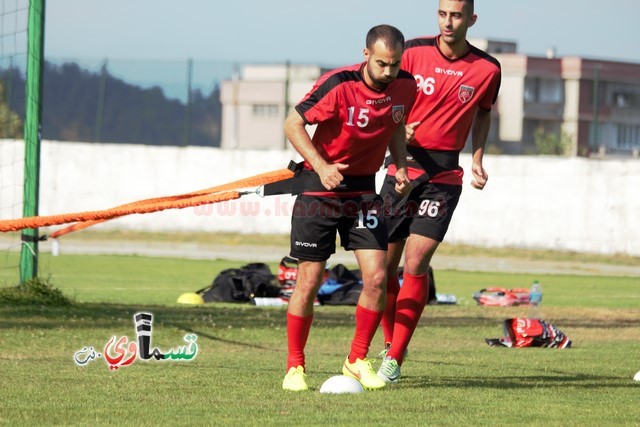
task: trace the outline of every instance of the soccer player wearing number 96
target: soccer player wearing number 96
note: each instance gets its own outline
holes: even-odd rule
[[[290,299],[287,314],[288,359],[283,389],[294,391],[308,390],[304,351],[313,319],[313,305],[322,281],[327,261],[335,251],[336,233],[340,236],[341,245],[347,250],[353,250],[362,274],[363,286],[355,311],[355,332],[348,355],[342,366],[342,374],[356,378],[366,389],[377,389],[385,386],[366,358],[371,341],[380,323],[385,302],[387,231],[381,200],[375,191],[375,174],[381,168],[387,147],[396,163],[394,191],[400,195],[411,189],[406,168],[406,134],[404,117],[410,111],[416,96],[415,80],[411,74],[400,68],[405,38],[397,28],[387,25],[378,25],[367,32],[364,62],[336,69],[322,75],[285,121],[285,132],[292,145],[305,160],[300,176],[305,176],[309,185],[297,196],[293,209],[290,256],[300,259],[296,285]],[[312,139],[304,126],[316,124]]]
[[[400,368],[409,343],[428,298],[428,268],[432,257],[446,233],[461,194],[463,171],[458,162],[459,153],[464,147],[470,132],[472,136],[472,187],[482,190],[489,179],[482,162],[491,120],[491,109],[496,100],[501,80],[501,67],[496,59],[466,42],[467,31],[477,20],[473,0],[440,0],[436,16],[441,34],[435,37],[417,38],[406,42],[402,61],[403,67],[414,75],[417,83],[417,100],[407,119],[408,141],[407,149],[412,158],[408,165],[413,187],[407,199],[397,199],[394,190],[395,165],[391,165],[381,193],[386,206],[391,206],[388,218],[389,237],[387,303],[381,323],[385,340],[384,359],[378,373],[386,382],[396,382],[400,375]],[[403,282],[401,289],[396,271],[405,248]]]

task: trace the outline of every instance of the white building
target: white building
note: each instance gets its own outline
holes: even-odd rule
[[[311,88],[313,84],[322,73],[328,70],[315,65],[299,65],[278,64],[274,65],[243,65],[241,76],[235,76],[232,80],[223,82],[221,88],[222,118],[222,128],[221,149],[261,149],[286,148],[290,145],[285,140],[283,128],[284,121],[289,112],[304,96]]]
[[[501,62],[503,77],[497,104],[493,111],[493,123],[488,142],[489,152],[512,154],[536,154],[536,131],[567,140],[569,154],[584,156],[605,152],[637,157],[640,152],[640,63],[632,63],[571,57],[557,58],[551,49],[544,58],[517,53],[515,42],[480,39],[470,41],[476,46],[494,55]],[[317,78],[328,69],[312,65],[275,64],[271,65],[244,65],[240,76],[222,83],[221,91],[222,113],[222,148],[258,149],[285,148],[289,146],[283,133],[283,123],[286,116],[310,89]]]

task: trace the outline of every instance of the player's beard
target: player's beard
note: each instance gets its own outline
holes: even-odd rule
[[[370,66],[367,62],[366,71],[375,89],[381,91],[385,90],[393,80],[393,78],[388,79],[383,76],[381,77],[376,77],[372,71]]]

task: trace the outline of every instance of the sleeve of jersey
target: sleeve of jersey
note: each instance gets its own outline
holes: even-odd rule
[[[411,75],[412,79],[411,78],[412,85],[415,85],[415,78],[412,73],[407,70],[413,69],[413,59],[417,49],[406,48],[402,58],[401,68]],[[414,90],[410,105],[409,106],[409,111],[406,112],[405,117],[408,117],[410,111],[413,107],[417,98],[417,91]],[[407,47],[412,47],[413,40],[404,45]]]
[[[487,111],[491,110],[492,106],[496,102],[501,83],[501,72],[499,68],[498,71],[493,74],[490,84],[482,99],[480,103],[480,107]]]
[[[413,96],[410,103],[409,107],[409,111],[406,112],[405,117],[405,121],[409,114],[409,113],[413,108],[417,99],[417,91],[414,90],[413,92]]]
[[[406,70],[410,70],[412,65],[412,56],[413,50],[407,49],[406,48],[402,57],[401,66],[402,69]]]
[[[307,124],[312,125],[339,116],[339,108],[340,86],[335,78],[330,77],[324,80],[319,80],[312,89],[295,108],[303,118]]]

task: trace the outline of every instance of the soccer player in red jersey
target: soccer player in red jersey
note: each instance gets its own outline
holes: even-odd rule
[[[463,171],[458,162],[459,153],[463,148],[470,132],[472,136],[472,186],[481,190],[486,185],[488,177],[482,162],[491,119],[490,112],[498,94],[501,78],[500,64],[495,58],[469,44],[466,39],[467,30],[476,22],[473,0],[440,0],[437,14],[440,33],[437,37],[412,39],[406,42],[402,61],[403,67],[414,75],[417,85],[417,99],[407,119],[408,152],[413,159],[407,164],[413,187],[407,199],[400,199],[393,193],[388,175],[381,192],[388,210],[387,224],[389,229],[387,303],[381,323],[385,341],[384,359],[377,373],[387,383],[397,382],[407,347],[428,298],[428,268],[432,257],[446,233],[461,194]],[[402,288],[400,288],[397,271],[404,248],[405,252]],[[392,163],[387,174],[395,174],[396,168]]]
[[[383,163],[387,147],[396,163],[394,191],[400,194],[411,188],[406,168],[406,134],[404,117],[413,105],[416,94],[415,81],[412,75],[400,68],[405,38],[397,28],[387,25],[372,27],[367,35],[363,63],[336,69],[322,76],[285,121],[285,132],[292,145],[305,160],[300,176],[305,179],[305,188],[297,197],[293,208],[290,256],[300,259],[296,285],[290,299],[287,314],[288,359],[283,389],[295,391],[308,390],[304,351],[313,319],[313,304],[321,284],[327,260],[335,251],[336,233],[340,235],[341,245],[348,250],[353,250],[362,274],[363,288],[355,312],[355,332],[350,351],[343,365],[343,374],[356,378],[367,389],[377,389],[385,386],[366,358],[371,341],[380,323],[385,303],[387,229],[381,200],[375,191],[375,175]],[[312,138],[304,126],[317,124]]]

